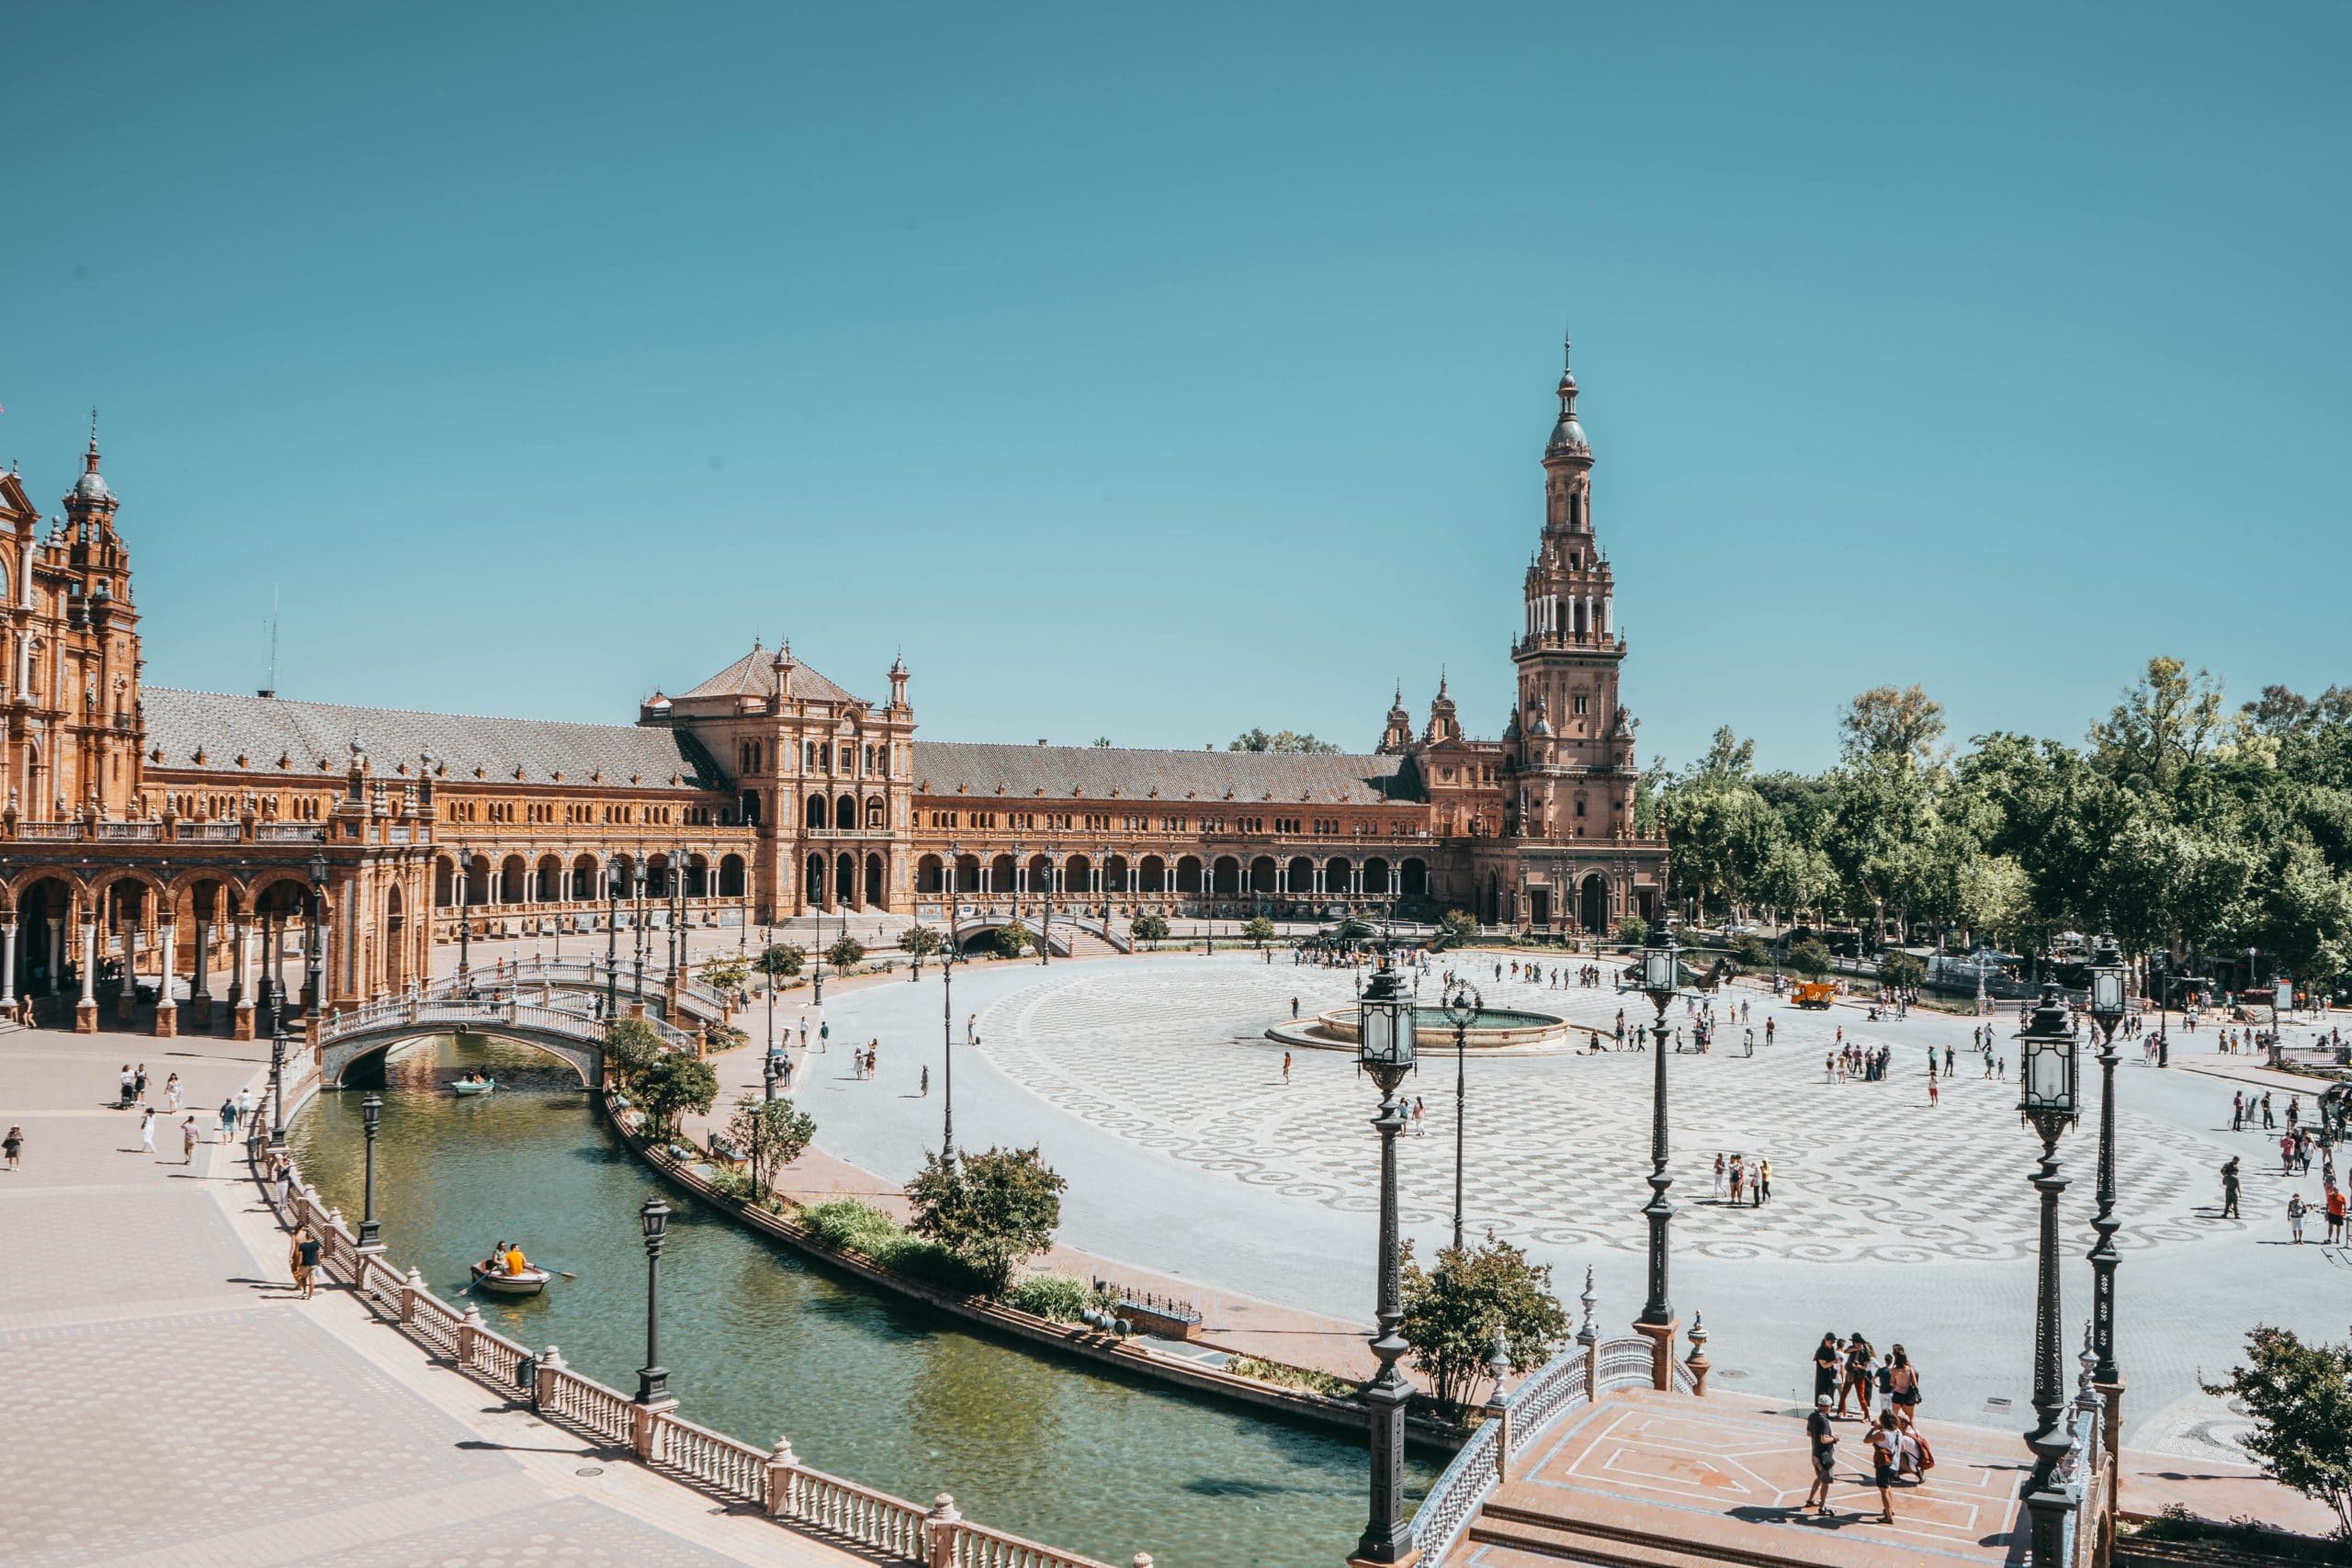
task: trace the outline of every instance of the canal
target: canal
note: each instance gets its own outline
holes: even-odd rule
[[[764,1447],[784,1435],[807,1464],[922,1502],[948,1490],[967,1517],[1117,1563],[1148,1550],[1163,1568],[1328,1568],[1344,1559],[1363,1524],[1366,1462],[1362,1440],[1240,1414],[1217,1403],[1102,1375],[1079,1365],[964,1332],[931,1311],[834,1277],[653,1179],[603,1124],[568,1070],[526,1049],[468,1037],[415,1045],[387,1061],[378,1156],[379,1209],[390,1258],[419,1269],[436,1295],[480,1305],[489,1325],[538,1349],[555,1344],[576,1370],[628,1392],[643,1359],[645,1262],[635,1211],[647,1195],[661,1190],[675,1210],[662,1261],[662,1353],[685,1417]],[[288,1133],[303,1173],[355,1224],[362,1207],[360,1094],[321,1095]],[[502,1239],[519,1238],[533,1262],[578,1275],[526,1302],[462,1295],[469,1263]],[[458,1100],[445,1086],[470,1066],[497,1077],[496,1094]],[[1434,1472],[1418,1461],[1408,1473],[1416,1502]]]

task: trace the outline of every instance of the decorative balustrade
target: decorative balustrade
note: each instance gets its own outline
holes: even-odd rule
[[[183,821],[176,824],[176,836],[180,840],[206,842],[238,842],[241,838],[241,826],[233,821]]]
[[[254,825],[254,840],[258,842],[324,842],[324,831],[322,828],[305,824],[276,822],[265,822]]]
[[[1423,1562],[1440,1565],[1498,1483],[1501,1422],[1489,1419],[1473,1433],[1426,1495],[1412,1520],[1413,1543]],[[1583,1354],[1580,1347],[1572,1351],[1580,1366]]]
[[[404,1274],[378,1251],[361,1251],[349,1229],[294,1170],[279,1218],[290,1228],[307,1225],[322,1240],[323,1262],[381,1315],[444,1358],[499,1386],[524,1391],[541,1413],[730,1498],[760,1506],[775,1519],[852,1543],[883,1558],[927,1568],[1108,1568],[1102,1562],[964,1520],[944,1493],[931,1509],[800,1464],[786,1441],[769,1451],[686,1420],[671,1411],[642,1409],[624,1393],[570,1370],[555,1347],[538,1353],[484,1326],[478,1308],[460,1309],[434,1295],[412,1271]],[[273,1190],[263,1168],[267,1149],[258,1141],[248,1145],[266,1194]],[[402,1001],[359,1010],[403,1017],[414,1010]],[[1133,1568],[1151,1568],[1148,1554],[1137,1553]]]
[[[1510,1457],[1518,1458],[1564,1409],[1588,1398],[1587,1382],[1589,1370],[1586,1347],[1573,1342],[1510,1394],[1508,1402],[1511,1412],[1512,1440]]]
[[[337,1010],[321,1025],[319,1039],[322,1045],[390,1028],[427,1029],[440,1024],[461,1030],[466,1026],[499,1022],[560,1035],[590,1046],[602,1046],[606,1022],[594,1016],[547,1004],[523,1001],[514,991],[476,996],[389,998]],[[697,1036],[651,1017],[643,1020],[672,1049],[693,1051]]]
[[[82,824],[73,821],[43,822],[24,821],[17,824],[14,835],[20,840],[77,840],[82,837]]]
[[[1625,1388],[1655,1386],[1655,1348],[1649,1339],[1638,1337],[1602,1341],[1599,1350],[1599,1393]]]

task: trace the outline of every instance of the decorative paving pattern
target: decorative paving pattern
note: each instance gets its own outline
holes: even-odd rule
[[[1889,1081],[1826,1083],[1823,1064],[1839,1025],[1865,1045],[1881,1041],[1850,1010],[1825,1015],[1777,1010],[1778,1043],[1743,1059],[1736,1025],[1714,1054],[1671,1056],[1677,1247],[1714,1258],[1824,1262],[2002,1261],[2030,1256],[2034,1244],[2029,1138],[2018,1129],[2014,1084],[1987,1080],[1964,1050],[1936,1109],[1928,1105],[1925,1050],[1901,1043]],[[1370,1212],[1372,1089],[1345,1054],[1297,1051],[1289,1086],[1280,1082],[1282,1049],[1262,1038],[1269,1023],[1353,998],[1347,971],[1204,962],[1198,966],[1077,966],[991,1003],[978,1017],[984,1050],[1007,1077],[1051,1106],[1141,1146],[1282,1195],[1351,1212]],[[1653,1058],[1644,1052],[1471,1059],[1465,1187],[1469,1227],[1523,1243],[1642,1248]],[[2118,1247],[2140,1250],[2242,1225],[2198,1214],[2212,1185],[2211,1146],[2190,1133],[2124,1110],[2119,1117],[2119,1182],[2133,1200]],[[1424,1132],[1400,1145],[1400,1192],[1407,1224],[1425,1227],[1452,1214],[1454,1074],[1450,1054],[1437,1054],[1406,1089],[1425,1102]],[[1612,992],[1481,982],[1489,1006],[1539,1006],[1606,1029],[1626,1000]],[[1712,1167],[1717,1150],[1770,1157],[1774,1173],[1772,1201],[1758,1209],[1713,1201]],[[2077,1139],[2067,1214],[2075,1223],[2087,1207],[2088,1171]],[[1766,1010],[1747,993],[1759,1042]],[[1647,1002],[1632,998],[1629,1017],[1648,1017]]]
[[[338,1568],[717,1568],[733,1562],[582,1498],[570,1498],[418,1531],[394,1540],[342,1547],[290,1560],[295,1564]]]

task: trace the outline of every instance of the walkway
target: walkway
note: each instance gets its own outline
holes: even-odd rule
[[[145,1060],[160,1112],[163,1077],[179,1071],[199,1116],[266,1071],[267,1043],[34,1031],[0,1036],[0,1122],[24,1127],[25,1167],[0,1181],[0,1358],[11,1373],[13,1476],[0,1501],[0,1560],[23,1568],[69,1564],[336,1564],[338,1568],[395,1568],[464,1561],[473,1568],[548,1562],[679,1568],[775,1562],[821,1568],[866,1561],[714,1506],[690,1489],[594,1451],[426,1358],[338,1289],[302,1304],[288,1294],[284,1242],[243,1175],[242,1145],[202,1145],[183,1167],[177,1134],[158,1122],[159,1156],[139,1149],[136,1113],[108,1109],[121,1060]]]

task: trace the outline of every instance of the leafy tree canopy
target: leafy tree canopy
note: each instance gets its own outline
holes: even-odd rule
[[[1243,732],[1227,744],[1228,751],[1272,752],[1313,754],[1335,754],[1342,750],[1340,746],[1319,740],[1310,733],[1301,733],[1284,729],[1271,734],[1262,728],[1253,728]]]
[[[988,1295],[1002,1294],[1018,1266],[1050,1247],[1060,1216],[1060,1197],[1068,1183],[1042,1161],[1037,1147],[963,1155],[951,1165],[933,1153],[904,1190],[915,1211],[911,1230],[938,1242],[972,1268]]]

